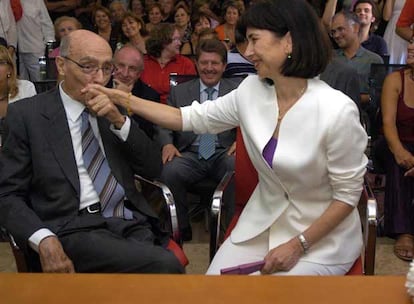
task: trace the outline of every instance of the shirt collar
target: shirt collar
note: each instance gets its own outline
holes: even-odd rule
[[[207,87],[201,80],[200,78],[200,93],[204,92]],[[219,86],[220,82],[219,82],[214,86],[213,87],[218,93],[219,89]]]
[[[85,108],[84,104],[70,97],[64,90],[62,86],[63,80],[59,85],[60,96],[61,96],[63,104],[64,107],[68,118],[69,119],[73,122],[77,121],[81,115]]]

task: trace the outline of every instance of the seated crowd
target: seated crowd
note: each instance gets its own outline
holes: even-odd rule
[[[305,0],[209,1],[205,0],[53,1],[20,1],[20,11],[5,1],[0,1],[0,147],[0,227],[4,227],[14,236],[19,247],[45,272],[105,272],[184,273],[185,269],[170,247],[170,233],[136,185],[135,174],[163,182],[172,192],[176,205],[180,232],[183,242],[193,239],[187,189],[206,178],[219,182],[226,172],[234,170],[236,139],[236,128],[240,127],[250,157],[259,175],[259,183],[230,238],[225,242],[208,270],[208,274],[218,274],[223,267],[264,259],[263,273],[288,274],[344,274],[350,269],[361,246],[360,237],[348,235],[358,230],[355,214],[367,160],[363,153],[376,120],[382,115],[382,124],[374,149],[374,158],[381,162],[386,174],[384,225],[386,235],[396,239],[394,250],[397,257],[411,262],[414,254],[414,102],[414,83],[413,0],[385,2],[384,7],[371,0],[346,1],[328,0],[324,5]],[[370,99],[370,64],[390,64],[407,64],[385,78],[380,106]],[[43,56],[57,65],[56,89],[36,93],[35,85],[42,81],[39,58]],[[344,250],[340,236],[349,241],[350,253],[335,256],[327,244],[331,242]],[[310,136],[303,139],[311,150],[301,155],[300,145],[291,138],[303,131]],[[177,84],[171,84],[170,74],[188,76],[190,80]],[[327,212],[296,211],[310,203]],[[309,197],[304,197],[297,187],[309,188]],[[348,233],[338,231],[348,224]],[[289,230],[278,235],[277,228]],[[326,99],[325,109],[317,108]],[[298,108],[313,114],[298,113]],[[292,22],[300,17],[302,25]],[[311,136],[320,143],[309,142]]]

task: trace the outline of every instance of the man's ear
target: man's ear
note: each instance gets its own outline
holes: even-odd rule
[[[59,74],[59,75],[64,76],[65,74],[65,61],[63,57],[59,56],[55,58],[56,67]]]

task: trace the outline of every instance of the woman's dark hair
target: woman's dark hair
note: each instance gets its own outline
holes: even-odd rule
[[[281,68],[281,73],[285,76],[307,78],[312,78],[323,72],[331,57],[331,46],[326,31],[323,30],[321,24],[312,7],[304,0],[265,0],[251,6],[241,18],[239,30],[244,35],[246,35],[247,28],[254,28],[273,32],[277,37],[282,38],[289,32],[291,36],[293,45],[292,49],[291,58],[287,58]]]
[[[197,12],[192,14],[190,20],[191,28],[194,30],[196,24],[204,18],[207,19],[210,24],[210,28],[211,26],[211,21],[208,15],[202,12]]]
[[[159,58],[163,49],[164,49],[166,45],[170,44],[172,42],[172,38],[175,28],[174,24],[166,23],[160,23],[151,31],[149,36],[145,43],[146,47],[147,53],[148,54],[156,58]]]

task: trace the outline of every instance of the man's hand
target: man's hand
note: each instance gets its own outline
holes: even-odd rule
[[[87,100],[85,103],[88,108],[91,112],[97,116],[104,117],[118,129],[121,129],[125,121],[125,117],[120,113],[118,109],[113,103],[106,95],[101,94],[97,95],[91,99]]]
[[[303,249],[298,238],[294,238],[289,241],[276,247],[269,251],[265,258],[265,264],[261,271],[264,274],[271,274],[278,271],[288,271],[296,265],[303,253]]]
[[[181,154],[176,147],[172,144],[167,144],[163,146],[162,151],[162,161],[164,165],[167,161],[171,161],[175,156],[181,157],[182,156]]]
[[[236,140],[229,148],[227,152],[227,156],[228,155],[230,156],[235,155],[236,149]]]
[[[134,84],[128,85],[124,83],[117,79],[113,79],[113,87],[122,91],[127,92],[125,93],[130,93],[132,90]]]
[[[69,273],[74,273],[75,271],[72,261],[68,257],[65,253],[60,242],[57,237],[51,236],[42,240],[39,245],[39,252],[40,260],[43,272]]]

